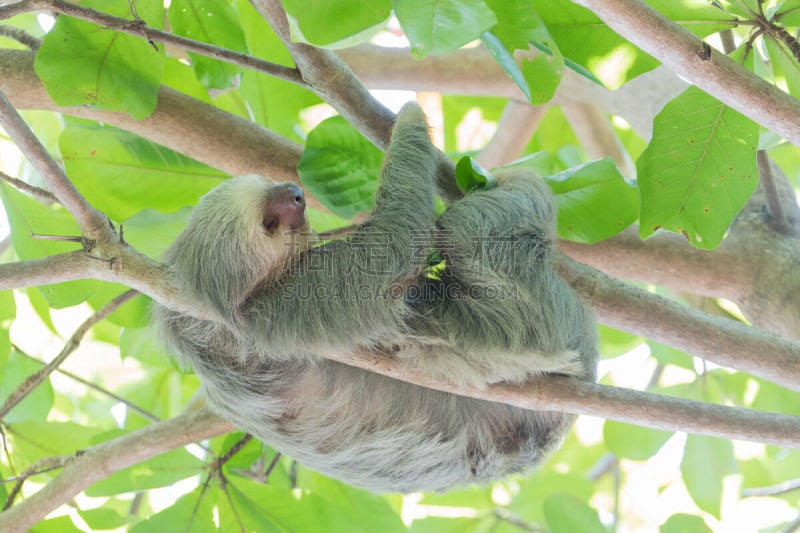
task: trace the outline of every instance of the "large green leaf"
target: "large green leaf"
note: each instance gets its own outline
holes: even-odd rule
[[[554,192],[558,208],[558,231],[559,237],[579,242],[590,243],[597,242],[617,234],[635,221],[637,212],[637,190],[626,182],[610,158],[605,158],[577,166],[557,174],[544,178]]]
[[[684,483],[690,495],[699,508],[719,518],[721,509],[723,482],[724,477],[737,471],[732,445],[730,441],[716,438],[696,435],[688,435],[681,464],[681,471]]]
[[[159,84],[163,73],[164,57],[163,47],[157,51],[142,37],[121,33],[67,16],[59,16],[52,30],[46,36],[36,56],[34,67],[53,101],[61,106],[86,105],[105,110],[126,112],[138,120],[145,118],[151,114],[157,105]],[[93,7],[118,16],[130,16],[130,6],[128,0],[92,0],[81,3],[82,7]],[[137,3],[137,11],[146,21],[157,23],[164,8],[152,0]]]
[[[168,13],[173,32],[179,35],[239,52],[247,52],[243,31],[239,25],[237,14],[226,0],[172,0]],[[190,53],[193,67],[199,80],[207,87],[223,89],[234,85],[234,78],[243,70],[239,66],[196,54]]]
[[[392,6],[411,45],[412,53],[420,59],[426,55],[452,51],[477,38],[497,22],[495,14],[483,0],[440,0],[433,2],[426,0],[392,0]]]
[[[114,220],[123,221],[144,208],[152,208],[165,212],[171,212],[188,205],[194,205],[200,197],[223,180],[225,174],[145,139],[117,128],[85,126],[68,126],[63,132],[59,142],[68,175],[79,189],[90,202]]]
[[[666,106],[655,118],[653,136],[648,146],[637,161],[638,180],[641,199],[640,230],[641,237],[647,237],[660,228],[685,234],[695,246],[711,249],[717,246],[731,223],[757,186],[756,152],[758,144],[758,126],[749,119],[695,87],[690,87]]]
[[[335,45],[339,42],[362,32],[371,33],[370,29],[382,24],[389,18],[391,11],[391,0],[331,0],[310,2],[306,0],[283,0],[283,5],[293,25],[293,39],[302,41],[319,46]]]
[[[312,194],[335,214],[345,218],[349,218],[361,212],[371,209],[374,204],[374,195],[378,185],[378,176],[382,159],[382,153],[359,133],[342,117],[336,116],[322,122],[309,133],[305,150],[298,164],[298,171],[302,182]]]

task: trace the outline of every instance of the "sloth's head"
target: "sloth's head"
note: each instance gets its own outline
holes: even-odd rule
[[[176,279],[188,285],[183,288],[226,319],[234,319],[236,309],[258,282],[280,274],[291,257],[305,249],[310,232],[305,213],[305,198],[302,189],[293,183],[275,184],[257,175],[246,175],[229,180],[206,194],[194,209],[186,227],[166,254],[166,261],[176,273]]]

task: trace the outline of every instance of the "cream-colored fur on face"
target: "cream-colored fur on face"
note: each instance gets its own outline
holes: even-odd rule
[[[384,163],[375,208],[368,220],[347,239],[308,248],[308,229],[265,231],[263,223],[277,186],[255,175],[232,179],[209,193],[195,209],[188,225],[165,256],[173,283],[215,314],[218,320],[199,320],[156,305],[153,318],[169,348],[182,365],[195,369],[212,409],[278,450],[301,461],[305,466],[373,491],[446,490],[454,486],[485,482],[535,467],[566,435],[574,417],[560,413],[528,411],[426,389],[325,360],[321,353],[373,350],[396,357],[402,363],[429,375],[479,387],[500,381],[521,382],[558,373],[593,381],[595,376],[596,344],[593,317],[551,267],[556,210],[545,184],[520,170],[499,173],[498,188],[473,193],[452,204],[437,221],[434,216],[435,153],[422,112],[416,105],[407,105],[398,116]],[[437,278],[425,276],[425,266],[435,250],[446,262]]]

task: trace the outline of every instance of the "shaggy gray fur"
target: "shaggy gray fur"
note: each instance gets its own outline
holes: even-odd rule
[[[162,335],[181,364],[192,367],[199,376],[211,407],[235,424],[311,468],[372,491],[446,490],[454,486],[485,482],[535,466],[562,441],[574,417],[556,412],[534,412],[422,388],[320,358],[318,353],[367,349],[385,351],[410,367],[460,383],[482,386],[495,382],[545,378],[549,371],[591,380],[595,378],[596,342],[592,316],[551,268],[555,212],[549,192],[540,180],[518,171],[498,175],[499,187],[467,195],[435,221],[433,204],[435,159],[424,116],[416,105],[407,105],[398,116],[383,169],[375,209],[369,219],[348,239],[309,248],[307,227],[270,231],[265,222],[277,204],[286,213],[285,190],[253,175],[228,181],[205,196],[166,257],[176,284],[218,316],[216,321],[199,320],[156,305],[154,316]],[[434,249],[444,258],[446,267],[431,276],[423,272]]]

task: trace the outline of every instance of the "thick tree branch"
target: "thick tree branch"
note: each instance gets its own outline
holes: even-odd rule
[[[514,100],[509,100],[504,109],[497,126],[497,130],[489,142],[481,151],[477,157],[478,162],[486,168],[491,168],[510,163],[521,156],[547,110],[546,106],[533,107],[526,103]]]
[[[731,367],[774,382],[795,391],[800,391],[800,342],[790,340],[736,321],[716,316],[683,306],[670,300],[634,287],[561,255],[557,264],[557,270],[596,310],[601,322],[619,329],[645,336],[721,365]]]
[[[640,0],[573,0],[573,2],[590,9],[611,28],[628,40],[669,67],[676,73],[729,106],[796,145],[800,145],[800,101],[770,84],[720,52],[711,49],[710,57],[705,57],[703,41]]]
[[[422,60],[414,60],[407,49],[362,45],[355,47],[337,51],[366,86],[372,89],[400,89],[462,95],[498,96],[524,101],[524,96],[519,89],[483,47],[463,49],[447,54],[428,56]],[[555,96],[548,104],[561,105],[571,102],[583,102],[593,104],[605,113],[622,116],[641,137],[649,138],[652,131],[652,120],[665,104],[685,89],[687,84],[666,68],[661,67],[633,79],[616,91],[610,91],[566,68]]]
[[[624,177],[631,179],[636,178],[636,167],[630,156],[623,146],[607,118],[599,111],[597,107],[589,103],[576,103],[565,104],[562,109],[576,136],[591,158],[596,159],[604,157],[611,157]]]
[[[525,409],[558,411],[602,417],[654,428],[759,442],[800,449],[800,417],[703,403],[638,391],[607,386],[556,375],[534,380],[523,385],[498,384],[482,389],[454,385],[401,366],[393,359],[370,352],[356,354],[323,354],[326,358],[403,381],[453,394],[511,405]]]
[[[38,492],[11,508],[0,514],[0,532],[14,533],[27,531],[48,514],[94,483],[120,470],[176,448],[233,430],[233,425],[206,410],[200,410],[179,416],[170,420],[153,424],[124,436],[98,445],[79,453],[70,458],[61,474]]]
[[[235,175],[255,173],[280,181],[297,181],[296,166],[302,152],[301,146],[280,136],[257,124],[231,114],[174,90],[164,87],[159,90],[159,101],[153,115],[139,122],[125,113],[102,111],[85,107],[59,107],[51,101],[33,70],[34,54],[28,51],[0,50],[0,78],[3,82],[3,87],[14,106],[25,109],[38,109],[56,111],[113,125],[132,132],[209,165]]]
[[[750,259],[742,255],[725,241],[718,249],[711,251],[694,248],[680,235],[669,233],[661,233],[644,240],[640,238],[636,227],[632,227],[611,238],[589,245],[563,240],[559,242],[559,249],[577,261],[590,265],[610,275],[632,281],[650,283],[711,297],[723,297],[736,301],[752,290],[755,278]]]

